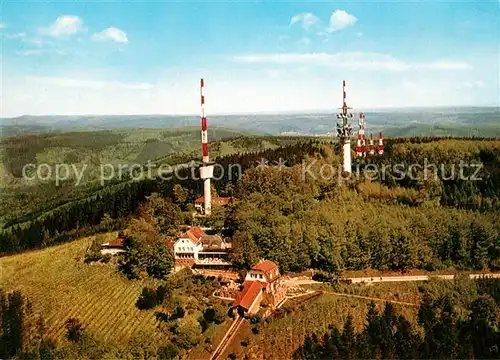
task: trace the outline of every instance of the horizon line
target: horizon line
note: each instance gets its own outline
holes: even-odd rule
[[[132,113],[118,114],[86,113],[82,113],[80,114],[25,114],[14,116],[4,117],[0,117],[0,120],[7,119],[13,119],[25,117],[60,117],[107,116],[167,116],[171,117],[176,116],[180,116],[199,117],[199,114],[189,113],[144,113],[136,114]],[[207,119],[211,116],[261,115],[276,115],[299,114],[335,114],[339,109],[336,108],[332,109],[317,109],[266,111],[260,112],[215,112],[211,114],[207,114]],[[359,107],[358,109],[365,111],[390,110],[419,109],[455,108],[499,108],[500,105],[491,104],[493,105],[437,105],[399,106],[375,107],[366,107],[368,108]]]

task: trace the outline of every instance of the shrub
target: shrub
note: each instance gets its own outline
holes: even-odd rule
[[[154,289],[148,287],[144,287],[141,294],[138,299],[136,303],[136,307],[141,310],[151,309],[158,305],[157,291]]]
[[[73,342],[79,342],[82,338],[83,337],[84,327],[82,323],[78,319],[74,318],[71,318],[66,321],[65,326],[67,333],[66,335],[67,339]]]

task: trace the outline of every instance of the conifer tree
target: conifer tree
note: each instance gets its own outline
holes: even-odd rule
[[[356,334],[354,330],[352,322],[353,320],[352,315],[349,314],[345,321],[343,330],[340,339],[339,353],[340,353],[342,359],[347,359],[349,360],[357,358],[356,351]]]

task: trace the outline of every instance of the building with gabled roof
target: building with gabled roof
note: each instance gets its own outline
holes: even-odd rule
[[[177,269],[182,267],[191,266],[206,268],[212,268],[216,269],[222,267],[226,268],[232,265],[229,259],[229,253],[231,249],[231,244],[224,241],[220,235],[208,235],[199,226],[193,226],[186,232],[181,235],[175,242],[173,247],[175,260]],[[180,261],[182,260],[190,260],[188,261]]]
[[[120,237],[115,239],[114,239],[106,243],[101,244],[101,254],[104,255],[109,254],[114,255],[116,254],[125,252],[125,239]]]
[[[264,282],[271,283],[280,277],[280,272],[279,274],[278,266],[273,262],[268,260],[264,260],[259,263],[253,266],[248,272],[246,276],[245,280],[249,280],[251,281],[255,280]]]
[[[257,312],[259,308],[260,304],[262,300],[263,291],[262,290],[265,284],[258,281],[244,281],[243,288],[233,303],[233,307],[244,309],[248,313],[252,314]]]
[[[283,283],[278,267],[274,262],[267,260],[263,260],[251,268],[247,273],[240,293],[233,303],[233,311],[236,311],[242,315],[247,314],[254,314],[258,312],[261,304],[266,305],[273,309],[279,306],[286,298],[286,289]]]

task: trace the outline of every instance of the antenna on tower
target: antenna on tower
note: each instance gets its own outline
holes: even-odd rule
[[[358,133],[360,137],[361,141],[361,154],[358,156],[366,157],[366,147],[365,128],[365,117],[364,113],[360,113],[358,123],[359,127],[359,131]]]
[[[339,137],[342,148],[343,154],[343,169],[344,173],[351,173],[352,169],[351,162],[351,152],[350,139],[353,133],[352,126],[348,123],[348,119],[353,117],[352,113],[347,110],[352,109],[347,106],[346,95],[346,82],[344,79],[342,85],[343,97],[343,101],[342,112],[337,115],[337,119],[341,120],[341,123],[337,121],[337,134]]]
[[[362,139],[360,134],[358,133],[357,141],[357,145],[356,150],[357,157],[361,157],[362,155]]]
[[[213,176],[213,172],[214,166],[209,163],[208,142],[207,124],[207,120],[205,112],[205,108],[204,83],[203,77],[200,81],[201,112],[201,132],[202,154],[202,165],[200,168],[200,177],[204,182],[204,215],[211,215],[211,191],[210,180]]]
[[[381,155],[384,153],[384,147],[383,143],[382,132],[379,133],[378,148],[378,154]]]
[[[373,134],[371,132],[370,136],[369,145],[369,153],[370,155],[374,155],[375,153],[374,142],[373,138]]]

